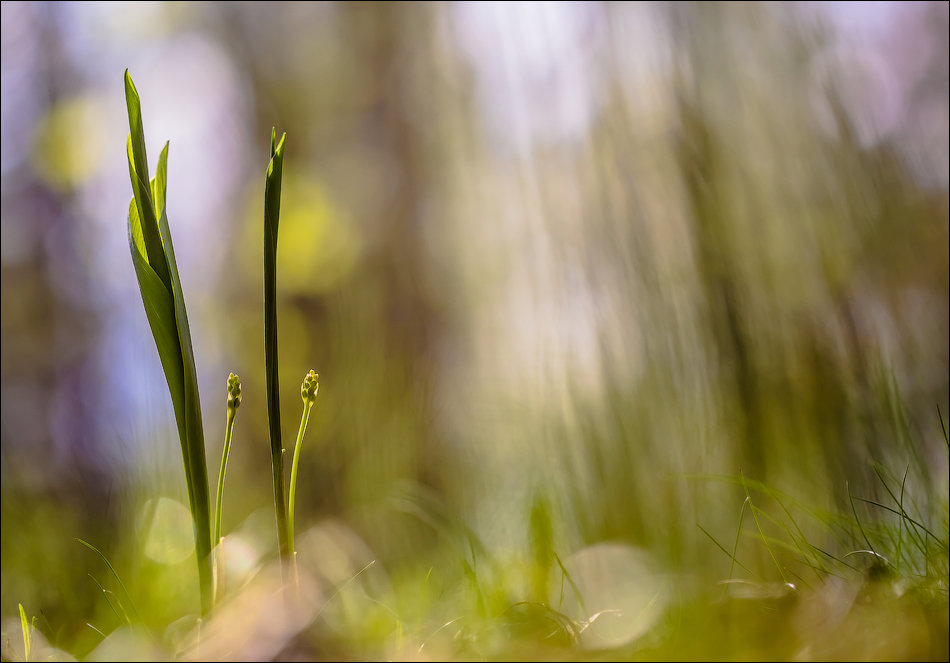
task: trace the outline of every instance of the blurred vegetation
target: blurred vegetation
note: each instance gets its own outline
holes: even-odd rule
[[[36,620],[34,655],[48,645],[78,657],[325,658],[947,659],[948,448],[937,410],[947,422],[950,231],[948,227],[948,13],[946,3],[882,4],[632,3],[4,3],[2,7],[2,545],[3,658],[22,657],[18,603]],[[228,372],[241,374],[244,400],[231,445],[223,525],[229,601],[195,632],[198,599],[174,416],[138,296],[124,232],[128,192],[122,71],[128,66],[140,91],[149,137],[169,139],[169,219],[192,329],[209,458],[218,458],[224,442]],[[278,257],[278,305],[283,438],[293,440],[301,376],[312,366],[322,382],[301,453],[295,516],[304,605],[294,611],[276,599],[276,547],[265,399],[262,259],[263,177],[273,125],[287,133]],[[129,591],[124,593],[101,559],[74,539],[90,541],[109,559]]]

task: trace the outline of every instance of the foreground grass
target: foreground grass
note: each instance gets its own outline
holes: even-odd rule
[[[829,514],[744,476],[700,478],[730,486],[737,507],[733,533],[726,539],[699,523],[694,541],[707,543],[706,565],[672,569],[665,551],[646,550],[623,541],[600,542],[573,550],[558,550],[549,531],[558,527],[557,515],[539,502],[525,518],[531,533],[528,551],[491,550],[462,522],[423,496],[407,494],[389,517],[407,523],[413,518],[429,523],[435,533],[430,555],[400,565],[377,556],[346,520],[327,519],[301,532],[297,539],[299,579],[293,592],[286,592],[278,560],[269,549],[268,513],[254,514],[223,540],[223,599],[204,620],[188,598],[193,562],[168,565],[140,564],[117,570],[103,560],[97,579],[103,610],[74,618],[84,627],[84,638],[52,637],[63,630],[35,619],[30,631],[21,628],[37,609],[26,604],[24,616],[4,622],[3,659],[26,660],[25,645],[30,645],[30,660],[70,659],[293,660],[351,659],[448,660],[948,660],[948,548],[946,499],[923,513],[912,507],[906,480],[879,470],[885,501],[852,496],[853,509]],[[177,573],[181,590],[163,594],[156,585],[167,589]]]

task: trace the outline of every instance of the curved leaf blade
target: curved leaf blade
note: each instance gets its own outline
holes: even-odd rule
[[[143,302],[165,375],[176,416],[192,516],[194,520],[202,611],[207,612],[212,600],[210,501],[197,375],[186,309],[166,212],[167,163],[168,145],[167,141],[159,159],[155,178],[149,182],[139,96],[126,69],[125,85],[130,127],[127,146],[130,177],[134,196],[130,206],[128,226],[130,249]]]

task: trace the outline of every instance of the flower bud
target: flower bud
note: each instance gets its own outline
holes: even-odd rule
[[[236,374],[230,373],[227,383],[228,393],[227,406],[229,410],[236,411],[240,405],[242,400],[240,379]]]
[[[301,388],[301,397],[305,404],[314,400],[318,390],[319,384],[318,382],[319,376],[311,369],[304,379]]]

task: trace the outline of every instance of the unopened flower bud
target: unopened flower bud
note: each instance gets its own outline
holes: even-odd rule
[[[304,379],[301,388],[301,397],[304,403],[313,402],[317,393],[319,385],[318,381],[319,376],[311,369]]]
[[[236,374],[230,373],[227,383],[228,393],[227,406],[229,410],[236,411],[240,405],[242,400],[240,379]]]

